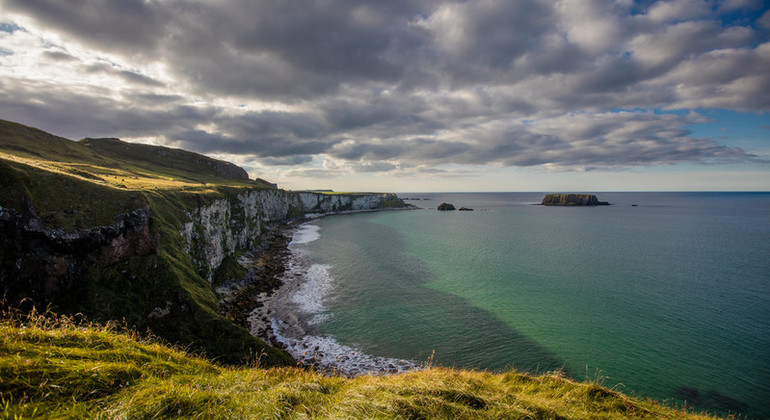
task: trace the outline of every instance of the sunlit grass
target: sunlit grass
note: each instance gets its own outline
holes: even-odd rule
[[[511,371],[499,374],[443,368],[432,368],[399,375],[350,378],[331,376],[300,368],[226,368],[163,345],[154,340],[118,328],[74,321],[67,317],[4,314],[0,324],[0,418],[164,418],[219,419],[248,418],[362,418],[543,419],[714,418],[685,412],[624,395],[596,384],[575,382],[554,374],[530,376]]]
[[[247,187],[254,187],[252,181],[226,180],[211,180],[211,183],[182,180],[173,177],[139,171],[130,171],[122,169],[81,163],[53,161],[23,157],[0,153],[0,158],[10,161],[23,164],[57,174],[73,177],[79,180],[94,183],[100,185],[123,190],[141,191],[146,190],[181,190],[194,193],[210,193],[215,191],[214,186]]]

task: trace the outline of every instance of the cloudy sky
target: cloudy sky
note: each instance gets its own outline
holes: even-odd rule
[[[660,1],[604,0],[366,0],[0,0],[0,118],[28,124],[71,139],[100,136],[183,148],[230,161],[285,188],[332,188],[336,190],[426,191],[770,190],[770,2],[761,0],[682,0]]]

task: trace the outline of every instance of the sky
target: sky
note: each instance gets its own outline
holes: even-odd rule
[[[770,190],[770,1],[755,0],[681,0],[659,1],[603,0],[387,0],[0,0],[0,118],[27,124],[70,139],[108,137],[185,149],[237,163],[253,176],[266,179],[286,189],[333,189],[337,191],[657,191]]]

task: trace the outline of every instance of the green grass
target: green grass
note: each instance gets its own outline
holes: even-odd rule
[[[121,319],[141,330],[149,329],[171,342],[182,344],[226,364],[244,364],[255,357],[262,357],[264,363],[293,366],[294,362],[286,352],[271,348],[243,328],[232,323],[219,313],[217,300],[202,270],[193,266],[179,234],[183,223],[189,221],[187,214],[218,199],[231,198],[247,190],[274,188],[265,182],[224,177],[222,169],[233,165],[181,150],[126,143],[110,139],[75,142],[23,125],[0,120],[0,206],[22,212],[32,207],[40,216],[45,227],[69,232],[114,224],[118,215],[145,207],[149,207],[151,235],[159,237],[157,255],[135,256],[113,264],[89,264],[73,282],[74,286],[60,291],[52,298],[45,297],[60,313],[86,313],[90,318],[103,321]],[[32,295],[18,287],[6,287],[8,282],[24,285],[5,274],[14,272],[20,260],[33,278],[38,262],[26,251],[0,245],[0,286],[9,301],[17,302]],[[223,268],[221,276],[238,275],[232,264]],[[169,311],[167,316],[151,317],[147,315],[158,312]]]
[[[241,187],[270,189],[275,187],[261,179],[253,180],[238,178],[246,175],[242,169],[230,163],[216,160],[199,154],[178,149],[123,142],[117,139],[86,139],[76,142],[50,134],[38,129],[0,119],[0,160],[22,164],[50,172],[92,182],[115,189],[136,191],[153,190],[187,190],[193,192],[212,192],[215,186]]]
[[[26,202],[32,205],[49,227],[60,228],[68,231],[78,227],[85,227],[114,224],[116,215],[145,206],[148,202],[142,193],[133,191],[122,191],[108,186],[86,181],[75,177],[67,176],[14,161],[0,159],[0,188],[3,192],[0,196],[0,206],[17,209],[23,209]]]
[[[223,367],[162,344],[156,340],[114,327],[74,321],[70,318],[34,314],[29,317],[5,313],[0,323],[0,418],[169,418],[214,419],[263,418],[306,418],[337,419],[341,418],[464,419],[632,419],[640,418],[707,419],[714,417],[694,414],[624,395],[592,383],[577,383],[556,375],[528,376],[512,371],[498,374],[440,368],[383,377],[365,376],[352,379],[330,376],[299,368]]]

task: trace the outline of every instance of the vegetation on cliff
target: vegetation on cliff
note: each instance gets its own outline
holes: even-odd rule
[[[76,142],[16,123],[0,120],[0,231],[0,294],[12,306],[54,307],[60,313],[82,313],[97,321],[122,320],[139,330],[149,330],[171,342],[183,345],[226,364],[242,364],[257,358],[269,365],[295,365],[288,353],[266,345],[247,331],[244,319],[251,301],[225,302],[215,289],[225,283],[240,280],[249,270],[239,266],[238,257],[267,245],[262,239],[273,225],[310,213],[403,206],[403,202],[391,194],[322,194],[286,192],[263,180],[250,180],[242,167],[183,150],[123,142],[117,139],[86,139]],[[258,285],[261,291],[271,285]]]
[[[91,140],[75,142],[15,123],[0,120],[0,252],[0,291],[11,305],[53,306],[62,313],[83,313],[96,320],[122,320],[141,330],[149,329],[169,341],[190,347],[224,363],[243,363],[261,356],[264,363],[278,365],[295,364],[287,353],[270,347],[219,313],[217,298],[211,286],[194,267],[180,239],[179,230],[188,213],[217,199],[231,197],[244,190],[275,189],[272,184],[242,178],[241,168],[186,151],[126,143],[115,140]],[[144,208],[149,216],[143,235],[154,243],[137,250],[136,236],[112,234],[117,218]],[[104,257],[106,248],[121,253],[117,258]]]
[[[436,418],[469,419],[634,419],[638,418],[701,419],[714,418],[669,408],[653,402],[630,397],[593,383],[579,383],[551,374],[530,376],[511,371],[499,374],[438,368],[384,377],[367,376],[355,378],[332,377],[297,368],[224,367],[160,344],[157,340],[113,327],[75,322],[69,318],[35,315],[24,317],[3,314],[0,323],[0,418],[163,418],[220,419],[247,418],[390,418],[415,419]]]

